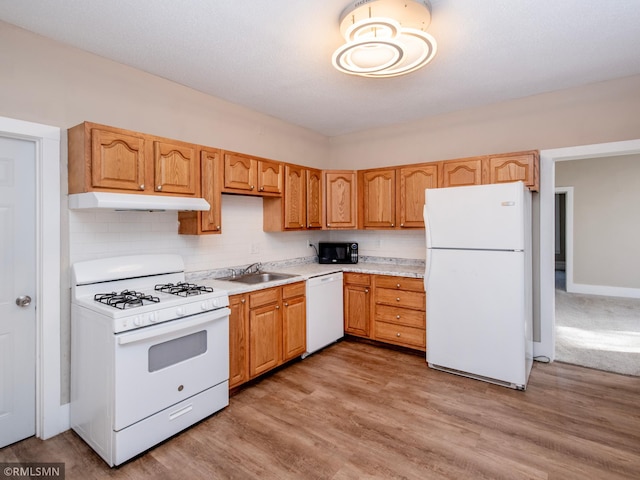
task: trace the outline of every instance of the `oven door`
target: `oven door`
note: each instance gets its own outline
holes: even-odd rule
[[[130,332],[115,335],[114,370],[115,397],[113,430],[118,431],[166,408],[227,380],[229,371],[228,328],[229,308],[222,308]]]

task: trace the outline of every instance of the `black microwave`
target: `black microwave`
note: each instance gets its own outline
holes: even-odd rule
[[[318,255],[320,264],[354,264],[358,263],[358,244],[354,242],[319,242],[319,250]]]

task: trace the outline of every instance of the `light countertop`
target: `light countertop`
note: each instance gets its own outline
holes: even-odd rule
[[[245,284],[235,281],[231,282],[199,275],[193,278],[198,284],[213,287],[211,288],[226,290],[230,295],[234,295],[307,280],[312,277],[339,272],[347,272],[420,278],[424,278],[424,266],[416,265],[398,265],[390,263],[361,262],[357,264],[332,265],[313,263],[306,263],[283,266],[267,266],[262,270],[266,272],[274,272],[295,275],[290,278],[255,284]]]

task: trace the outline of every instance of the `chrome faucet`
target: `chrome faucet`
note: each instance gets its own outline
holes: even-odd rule
[[[260,262],[256,262],[246,267],[242,272],[243,276],[244,274],[253,273],[259,273],[262,266]],[[250,271],[255,267],[255,271],[254,272]]]

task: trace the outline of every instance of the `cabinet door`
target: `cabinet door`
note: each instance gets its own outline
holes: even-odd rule
[[[390,228],[395,227],[395,216],[396,210],[395,205],[396,197],[395,188],[396,184],[395,177],[395,170],[377,170],[361,172],[362,203],[360,207],[363,214],[362,223],[362,228]]]
[[[306,351],[306,300],[304,296],[299,296],[283,300],[283,360],[286,361],[301,355]]]
[[[312,169],[306,169],[306,212],[307,228],[322,228],[322,173],[320,170]]]
[[[154,161],[155,181],[154,190],[158,192],[169,193],[173,193],[185,195],[196,195],[198,192],[198,183],[199,179],[197,165],[197,148],[195,145],[183,144],[177,144],[158,141],[154,141]]]
[[[304,229],[306,222],[306,181],[305,170],[303,167],[286,164],[285,169],[284,213],[284,230],[297,230]]]
[[[532,190],[537,191],[539,186],[538,177],[538,156],[537,152],[527,152],[520,154],[516,154],[493,156],[488,157],[489,167],[489,183],[501,183],[519,181],[523,181],[525,185]]]
[[[257,181],[257,161],[249,157],[231,153],[224,153],[224,188],[251,192],[255,190]]]
[[[324,180],[326,208],[326,220],[325,224],[327,228],[339,228],[354,229],[357,227],[356,204],[356,173],[353,171],[326,171]]]
[[[258,191],[262,193],[267,193],[282,194],[282,163],[264,160],[260,160],[258,163],[258,175],[257,179],[258,187]]]
[[[479,158],[475,159],[472,159],[456,161],[447,161],[442,163],[443,174],[441,187],[448,187],[474,185],[478,185],[482,184],[482,160]]]
[[[93,128],[91,132],[91,171],[92,187],[131,191],[141,191],[145,189],[145,139],[141,137]]]
[[[370,287],[366,286],[346,284],[344,288],[344,329],[345,333],[365,337],[369,337],[370,333]]]
[[[219,151],[211,150],[203,150],[201,153],[201,179],[202,196],[210,205],[210,211],[201,213],[201,231],[221,233],[221,212],[220,169],[220,156]]]
[[[250,377],[252,378],[261,374],[275,367],[281,363],[281,352],[282,324],[279,304],[270,304],[250,310],[249,317],[249,337],[250,341],[249,354],[250,359],[249,366]]]
[[[438,165],[426,165],[418,167],[406,167],[398,169],[398,203],[397,220],[402,228],[424,228],[423,208],[425,203],[425,190],[428,188],[436,188],[438,185]]]
[[[244,295],[235,295],[229,297],[229,307],[231,311],[229,319],[229,388],[233,387],[243,383],[248,380],[249,376],[248,353],[248,318],[246,312],[246,299]]]

